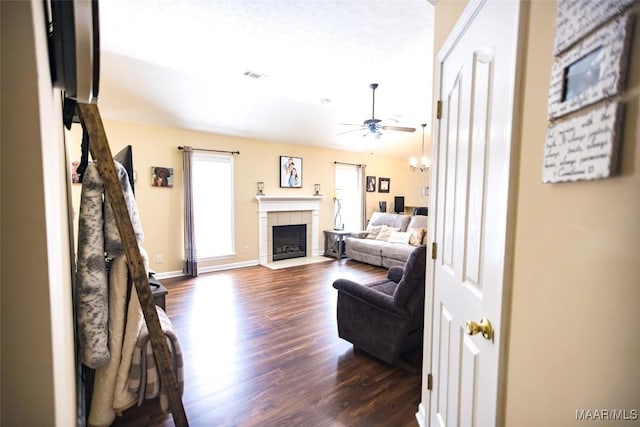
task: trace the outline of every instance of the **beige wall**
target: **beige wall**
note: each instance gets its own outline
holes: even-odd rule
[[[67,171],[61,121],[60,95],[52,90],[49,72],[43,1],[0,2],[2,25],[1,49],[2,55],[2,98],[5,103],[1,118],[1,181],[2,185],[1,226],[2,234],[1,257],[1,368],[2,408],[0,424],[4,426],[75,426],[76,413],[69,226],[67,195]]]
[[[366,164],[366,175],[391,178],[390,193],[366,193],[368,218],[378,207],[378,201],[386,199],[388,210],[392,208],[394,195],[405,195],[407,206],[426,205],[428,198],[420,197],[420,188],[427,185],[428,174],[411,172],[408,166],[408,159],[375,156],[365,153],[356,153],[306,146],[276,143],[179,129],[105,120],[104,125],[112,152],[116,154],[123,146],[133,145],[134,165],[137,172],[136,197],[145,235],[144,247],[148,251],[152,269],[159,273],[174,274],[182,270],[183,248],[182,217],[182,155],[176,146],[188,145],[198,148],[240,151],[240,155],[234,156],[235,226],[236,257],[208,263],[207,266],[239,266],[258,262],[258,225],[256,193],[256,181],[264,181],[266,195],[313,195],[313,184],[319,183],[324,197],[320,206],[320,230],[333,228],[334,161]],[[279,188],[279,155],[289,155],[303,158],[303,189]],[[174,188],[151,187],[150,166],[166,166],[174,168]],[[72,159],[80,159],[81,127],[75,124],[69,136]],[[74,209],[77,215],[81,185],[74,185]],[[156,263],[158,254],[163,256],[163,264]],[[323,245],[322,230],[318,241]]]
[[[622,160],[620,176],[613,179],[563,184],[541,184],[541,169],[546,118],[546,97],[552,60],[555,4],[551,2],[532,2],[531,9],[523,104],[523,121],[516,239],[506,418],[508,425],[567,425],[575,422],[575,409],[640,409],[640,372],[636,366],[640,356],[640,334],[635,327],[640,324],[640,311],[637,306],[640,299],[640,171],[638,90],[640,86],[640,40],[636,29],[628,89],[635,92],[627,104],[623,143],[620,153]],[[531,411],[531,407],[547,409],[543,411]]]
[[[507,357],[505,424],[509,426],[582,425],[576,419],[576,409],[639,409],[640,377],[637,362],[640,358],[640,333],[635,329],[640,323],[640,264],[637,260],[640,248],[640,166],[638,93],[640,88],[640,40],[636,29],[628,88],[632,95],[627,104],[620,176],[605,180],[560,184],[542,184],[541,175],[547,108],[547,96],[551,64],[555,15],[555,1],[532,1],[530,5],[525,59],[522,92],[521,137],[519,143],[519,173],[513,269],[513,281]],[[436,52],[440,48],[467,2],[439,1],[436,8]]]

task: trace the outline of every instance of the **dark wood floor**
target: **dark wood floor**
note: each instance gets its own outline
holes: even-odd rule
[[[344,259],[273,271],[261,266],[203,274],[195,279],[171,279],[162,282],[168,288],[167,311],[179,335],[184,355],[185,375],[184,406],[190,426],[417,426],[415,415],[420,399],[420,368],[413,369],[405,363],[389,366],[352,347],[349,343],[338,338],[335,316],[337,294],[330,284],[340,276],[366,282],[385,277],[387,270]],[[151,416],[152,404],[143,409],[130,410],[115,423],[120,426],[173,426],[171,415]]]

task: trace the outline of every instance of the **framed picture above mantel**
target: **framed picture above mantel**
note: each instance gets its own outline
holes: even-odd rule
[[[301,157],[284,156],[280,156],[280,187],[285,188],[302,188],[302,170],[303,166]]]

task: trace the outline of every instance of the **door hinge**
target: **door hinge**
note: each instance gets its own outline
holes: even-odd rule
[[[442,115],[442,101],[440,100],[437,101],[436,112],[436,117],[437,119],[441,119]]]
[[[431,373],[430,372],[427,376],[427,390],[432,390],[433,382],[433,377]]]
[[[431,251],[432,252],[431,256],[432,260],[436,260],[437,258],[437,244],[434,240],[434,242],[432,242],[432,246]]]

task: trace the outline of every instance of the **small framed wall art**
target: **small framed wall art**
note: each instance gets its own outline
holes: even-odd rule
[[[549,120],[555,119],[617,94],[623,90],[625,83],[632,24],[632,17],[627,15],[612,21],[603,27],[589,35],[555,61],[552,68],[551,80],[548,101]]]
[[[80,183],[80,175],[78,171],[77,170],[80,164],[80,161],[76,160],[71,163],[71,169],[72,183]]]
[[[302,158],[289,156],[280,156],[280,187],[295,188],[302,188]]]
[[[173,187],[173,168],[153,166],[151,166],[151,185],[155,187],[166,187],[170,188]]]
[[[625,92],[630,50],[635,16],[633,12],[623,13],[633,2],[629,0],[558,0],[556,14],[556,35],[554,49],[556,57],[552,67],[548,98],[548,124],[545,139],[542,179],[544,183],[557,183],[608,178],[617,174],[620,162],[619,149],[623,137],[624,123]]]
[[[375,192],[376,190],[376,177],[374,176],[366,176],[366,192]]]
[[[390,189],[390,178],[379,178],[378,184],[379,190],[378,188],[378,192],[383,193],[389,193]]]

